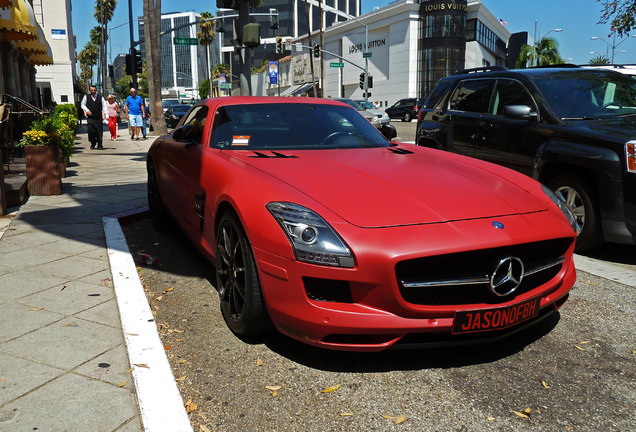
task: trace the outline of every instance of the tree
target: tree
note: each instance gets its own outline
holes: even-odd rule
[[[606,57],[601,55],[597,55],[597,56],[590,59],[589,62],[590,65],[606,65],[610,64],[610,60]]]
[[[216,21],[208,21],[203,23],[199,24],[199,30],[197,33],[198,40],[200,45],[206,47],[206,55],[208,74],[208,78],[211,80],[210,50],[210,46],[214,43],[215,39],[215,33]],[[214,15],[208,12],[201,12],[201,19],[209,19],[214,17]]]
[[[230,72],[230,66],[226,64],[222,63],[218,63],[215,67],[212,72],[212,74],[213,78],[217,78],[222,74],[229,74]]]
[[[558,50],[558,42],[553,37],[543,37],[538,42],[535,47],[523,44],[520,51],[520,55],[516,63],[516,67],[530,67],[535,65],[535,63],[539,66],[545,66],[555,64],[559,64],[563,62]]]
[[[603,5],[601,18],[599,22],[604,24],[609,22],[612,30],[617,32],[619,36],[627,36],[632,29],[636,28],[636,0],[623,0],[619,1],[614,1],[610,2],[606,1]]]
[[[92,67],[97,64],[98,53],[99,49],[97,45],[91,41],[88,41],[85,45],[83,50],[78,54],[78,58],[80,65],[81,72],[80,77],[87,83],[91,83],[93,75]],[[83,90],[88,91],[88,87]]]
[[[143,0],[144,21],[146,57],[149,89],[148,87],[150,102],[151,112],[156,114],[151,116],[151,122],[156,133],[162,135],[167,133],[167,129],[163,115],[163,111],[161,95],[161,45],[160,41],[161,25],[161,0]]]
[[[198,90],[200,99],[205,99],[209,97],[210,95],[210,79],[206,79],[201,82],[201,83]]]
[[[104,93],[106,88],[105,83],[107,66],[106,51],[106,44],[108,36],[107,33],[107,24],[111,21],[117,4],[117,0],[95,0],[95,9],[94,16],[100,25],[100,35],[101,33],[100,42],[101,73],[102,91]]]

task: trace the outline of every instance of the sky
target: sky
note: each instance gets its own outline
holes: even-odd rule
[[[561,33],[553,31],[548,34],[557,40],[562,58],[573,64],[584,64],[597,54],[611,56],[611,45],[615,43],[615,63],[636,64],[636,38],[617,39],[613,42],[609,24],[598,24],[601,13],[601,3],[595,0],[481,0],[494,16],[508,22],[507,29],[512,33],[524,31],[534,36],[536,20],[540,38],[553,29],[562,29]],[[91,0],[72,0],[73,33],[77,36],[78,53],[89,40],[90,30],[98,24],[93,16],[95,2]],[[118,54],[127,52],[130,46],[128,25],[120,25],[129,22],[128,0],[119,0],[110,27],[122,26],[112,29],[111,40],[112,59]],[[216,0],[162,0],[162,12],[208,11],[216,15]],[[367,13],[378,7],[383,7],[389,4],[390,0],[362,0],[362,13]],[[143,0],[132,0],[133,20],[143,14]],[[590,37],[598,37],[604,40],[591,40]],[[138,38],[136,22],[134,34]]]

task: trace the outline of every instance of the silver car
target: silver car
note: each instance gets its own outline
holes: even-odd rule
[[[339,101],[349,105],[354,108],[358,111],[374,126],[378,129],[380,129],[384,123],[382,121],[382,113],[377,112],[373,112],[364,108],[359,104],[351,99],[347,98],[334,98],[333,100]]]
[[[366,110],[373,113],[379,117],[381,125],[390,124],[390,118],[388,114],[382,110],[376,108],[374,104],[368,101],[363,99],[359,100],[353,100]]]

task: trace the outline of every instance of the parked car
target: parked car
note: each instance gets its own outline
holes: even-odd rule
[[[390,118],[387,113],[375,107],[375,105],[367,100],[361,99],[354,99],[352,100],[365,110],[370,112],[379,118],[382,125],[389,124],[390,122]]]
[[[179,122],[183,116],[187,113],[192,106],[183,104],[178,104],[174,105],[170,105],[164,113],[165,122],[167,127],[172,128],[176,127]]]
[[[636,64],[627,65],[615,64],[611,64],[607,65],[586,65],[582,67],[589,68],[597,68],[601,69],[612,70],[629,76],[636,79]]]
[[[576,279],[573,258],[576,224],[567,207],[549,190],[528,177],[496,165],[440,151],[390,141],[350,106],[330,99],[247,97],[212,98],[196,103],[172,134],[160,137],[150,146],[147,157],[148,196],[151,219],[156,227],[178,226],[214,266],[222,316],[231,330],[241,335],[264,332],[272,325],[282,333],[310,345],[338,350],[377,351],[393,346],[429,345],[482,342],[501,338],[533,324],[560,309]]]
[[[352,107],[362,114],[370,123],[378,129],[380,129],[384,124],[388,124],[388,116],[385,121],[383,118],[383,113],[377,111],[377,110],[372,111],[364,108],[360,104],[353,100],[348,98],[333,98],[333,100],[341,102],[346,104]]]
[[[421,98],[404,98],[399,100],[393,105],[385,109],[385,111],[391,119],[400,119],[405,122],[410,122],[412,119],[417,118],[419,111],[424,104],[425,99]]]
[[[168,107],[169,107],[173,105],[178,105],[181,103],[179,99],[177,98],[164,98],[166,99],[162,99],[162,106],[164,113],[167,111]]]
[[[551,188],[565,201],[575,215],[582,229],[577,241],[577,252],[592,250],[604,241],[631,244],[636,244],[636,80],[613,71],[577,67],[509,70],[500,67],[494,70],[459,74],[442,79],[432,93],[420,115],[416,136],[416,144],[451,151],[507,166],[534,178]]]

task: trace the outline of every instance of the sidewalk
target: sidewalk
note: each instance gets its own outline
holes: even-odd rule
[[[102,217],[147,206],[145,156],[152,139],[131,142],[127,129],[123,129],[117,141],[108,141],[108,132],[104,133],[104,150],[90,150],[85,125],[80,128],[76,149],[63,182],[62,195],[30,197],[20,208],[12,208],[14,219],[3,219],[0,228],[0,400],[0,428],[3,432],[24,431],[113,431],[134,432],[143,431],[113,284]]]

